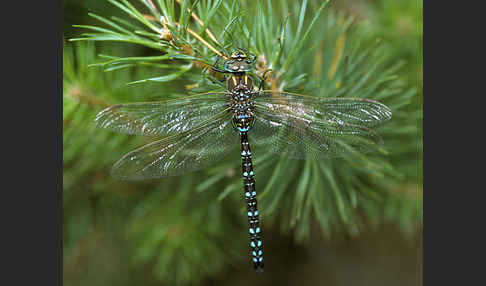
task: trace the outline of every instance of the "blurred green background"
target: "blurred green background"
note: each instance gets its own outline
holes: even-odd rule
[[[182,176],[147,182],[122,182],[109,177],[110,166],[127,152],[151,140],[146,138],[121,135],[97,128],[93,123],[94,116],[105,107],[116,103],[155,100],[184,94],[187,86],[196,82],[183,77],[175,81],[132,85],[125,84],[143,78],[156,77],[166,73],[155,66],[143,65],[110,71],[88,65],[101,62],[100,54],[123,56],[153,56],[161,53],[143,46],[116,42],[69,42],[86,31],[72,26],[78,24],[106,27],[87,13],[93,13],[106,17],[129,18],[122,10],[106,1],[94,0],[64,0],[63,99],[63,273],[64,285],[353,285],[422,285],[422,1],[390,0],[335,0],[322,12],[338,16],[325,19],[312,29],[311,39],[326,38],[333,48],[342,34],[346,33],[350,48],[349,59],[359,58],[361,47],[369,47],[371,62],[382,58],[384,63],[369,73],[369,83],[357,91],[376,91],[383,95],[383,101],[393,109],[394,117],[382,131],[387,154],[370,155],[368,164],[377,170],[371,175],[359,172],[360,165],[350,166],[349,162],[325,163],[333,170],[307,175],[281,161],[255,164],[258,190],[269,190],[259,204],[262,213],[265,256],[265,273],[257,276],[252,270],[247,251],[247,228],[241,189],[240,162],[236,146],[234,155],[206,170]],[[319,208],[295,194],[305,177],[322,176],[322,194],[327,194]],[[354,19],[352,32],[339,32],[333,41],[334,27],[350,17]],[[321,1],[309,1],[306,17],[312,18]],[[324,60],[333,53],[324,46],[321,50]],[[296,91],[310,90],[309,85],[295,84]],[[305,73],[308,65],[301,64],[295,76]],[[143,1],[130,1],[143,11]],[[282,177],[295,178],[286,183],[279,183]],[[380,48],[371,45],[378,39],[382,42]],[[393,75],[388,79],[380,78],[380,73]],[[283,6],[280,1],[269,1],[275,6]],[[290,10],[296,19],[300,10]],[[360,71],[367,77],[364,63]]]

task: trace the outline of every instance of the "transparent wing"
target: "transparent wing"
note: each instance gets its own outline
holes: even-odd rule
[[[133,180],[151,179],[170,176],[180,175],[184,173],[204,168],[224,158],[238,143],[238,134],[234,129],[231,122],[231,113],[227,110],[215,115],[191,130],[156,141],[146,145],[127,154],[123,157],[113,166],[112,175],[120,179]]]
[[[392,115],[391,110],[385,105],[373,100],[353,98],[326,98],[311,96],[282,92],[262,91],[257,94],[254,99],[256,105],[264,107],[268,110],[272,110],[276,113],[282,114],[314,121],[315,120],[326,122],[330,124],[338,124],[342,125],[346,124],[367,127],[374,127],[390,119]]]
[[[391,112],[388,107],[378,102],[365,99],[335,98],[322,98],[279,92],[273,92],[265,91],[258,94],[254,99],[256,120],[255,124],[248,134],[255,145],[266,145],[269,151],[284,154],[291,158],[304,158],[308,155],[318,158],[325,158],[338,157],[353,151],[366,152],[373,150],[384,142],[380,137],[369,128],[378,125],[391,118]]]
[[[96,124],[100,127],[123,133],[135,135],[156,136],[168,136],[186,131],[192,128],[228,107],[226,93],[223,92],[219,93],[209,93],[199,94],[178,99],[166,101],[137,103],[121,104],[110,107],[100,112],[95,119]]]

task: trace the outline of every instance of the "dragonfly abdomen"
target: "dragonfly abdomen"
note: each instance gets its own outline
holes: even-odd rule
[[[227,88],[232,100],[233,123],[235,127],[240,133],[241,141],[242,170],[244,187],[244,191],[248,220],[250,243],[250,254],[255,270],[259,271],[263,271],[263,245],[261,237],[261,229],[259,225],[259,213],[257,207],[256,193],[253,166],[252,165],[252,155],[247,135],[254,122],[252,93],[253,95],[253,86],[251,78],[243,73],[233,75],[227,79]]]
[[[240,132],[241,140],[241,146],[242,168],[245,197],[248,219],[250,243],[250,254],[255,269],[261,271],[263,270],[263,245],[261,237],[261,229],[259,225],[259,214],[257,206],[255,182],[251,156],[252,155],[248,139],[247,132]]]

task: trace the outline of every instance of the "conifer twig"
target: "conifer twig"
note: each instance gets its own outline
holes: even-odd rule
[[[186,28],[187,32],[188,32],[194,37],[216,54],[220,57],[224,58],[225,60],[230,59],[225,55],[223,54],[206,41],[201,37],[194,31],[189,28]],[[166,27],[167,24],[169,24],[162,15],[160,20],[164,28],[162,28],[160,32],[162,40],[163,39],[165,39],[170,38],[166,35],[171,33],[170,32]],[[213,34],[211,33],[209,29],[204,30],[208,33],[208,34],[213,40],[214,41],[219,44],[219,42],[215,39]],[[158,20],[156,18],[150,15],[143,15],[146,19],[154,21]],[[204,23],[199,19],[195,13],[192,13],[193,16],[200,25],[204,25]],[[177,26],[180,26],[180,23],[173,23]]]
[[[191,12],[191,15],[200,26],[204,26],[204,22],[202,22],[198,16],[193,12],[190,10],[192,9],[187,8],[187,11],[190,12]],[[216,38],[209,29],[210,28],[206,28],[205,31],[212,40],[219,45],[220,45],[219,41]],[[181,0],[176,0],[177,3],[181,4]]]
[[[223,54],[212,46],[195,32],[188,28],[187,27],[187,31],[193,36],[197,39],[203,44],[208,47],[208,48],[219,56],[225,59],[228,59],[228,57]]]

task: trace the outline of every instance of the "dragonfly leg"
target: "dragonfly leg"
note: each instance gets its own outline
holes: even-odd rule
[[[225,82],[227,79],[227,77],[223,76],[222,79],[218,80],[222,83]]]
[[[222,78],[218,80],[214,80],[213,77],[207,77],[211,82],[211,83],[215,84],[219,84],[224,83],[227,79],[227,77],[223,76]]]
[[[262,77],[259,77],[260,81],[259,88],[258,86],[258,91],[260,91],[264,89],[265,79],[267,73],[273,70],[269,69],[267,70],[263,73]]]
[[[211,67],[213,71],[221,73],[227,73],[227,71],[222,70],[218,68],[217,69],[217,65],[218,63],[220,58],[218,57],[216,61]]]

